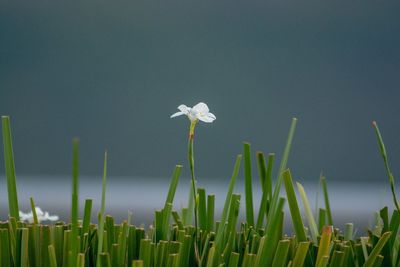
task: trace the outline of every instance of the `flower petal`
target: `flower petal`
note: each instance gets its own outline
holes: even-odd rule
[[[196,111],[196,112],[202,115],[206,115],[209,111],[209,109],[207,105],[205,103],[201,102],[197,104],[192,108]]]
[[[216,117],[213,113],[209,112],[207,115],[214,120],[216,119]]]
[[[181,111],[180,111],[178,112],[177,112],[171,115],[170,118],[172,118],[182,115],[186,114],[185,113]]]
[[[212,113],[212,116],[209,116],[210,113],[206,114],[208,115],[202,116],[198,116],[198,119],[204,122],[209,123],[213,122],[216,119],[214,115]]]
[[[191,108],[190,108],[183,104],[182,103],[179,107],[178,105],[178,108],[182,113],[186,115],[190,112]]]

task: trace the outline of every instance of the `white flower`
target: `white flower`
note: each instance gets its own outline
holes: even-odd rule
[[[49,215],[49,213],[47,212],[43,212],[40,207],[36,206],[35,208],[37,216],[39,223],[42,221],[55,221],[59,220],[59,217],[56,215]],[[19,211],[20,220],[23,221],[28,221],[29,223],[33,223],[34,221],[33,214],[31,210],[29,213],[25,213],[21,211]]]
[[[209,112],[209,108],[208,107],[205,103],[201,102],[191,108],[186,106],[186,105],[181,104],[178,108],[180,111],[173,114],[171,117],[172,118],[182,115],[186,115],[192,122],[194,122],[198,120],[209,123],[213,122],[216,118],[214,114]]]

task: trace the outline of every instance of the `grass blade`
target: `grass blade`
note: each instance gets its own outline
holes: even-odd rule
[[[102,183],[102,184],[101,207],[99,216],[98,231],[97,229],[98,237],[97,258],[96,267],[101,267],[101,254],[103,250],[104,227],[105,206],[106,183],[107,175],[107,151],[105,151],[104,158],[103,176]]]
[[[333,230],[332,226],[325,226],[322,231],[321,240],[320,238],[316,263],[316,267],[319,267],[326,266],[327,261],[326,256],[329,260],[329,253],[331,238]]]
[[[374,266],[376,260],[379,255],[379,254],[389,239],[391,235],[391,232],[385,232],[380,238],[376,245],[374,247],[363,266],[364,267],[370,267]]]
[[[301,197],[303,204],[307,220],[308,220],[309,227],[311,235],[311,238],[314,244],[317,244],[318,242],[317,238],[319,234],[318,233],[318,229],[309,203],[307,195],[303,187],[300,183],[297,182],[297,187]]]
[[[380,149],[381,155],[383,159],[389,180],[393,198],[394,204],[397,210],[400,212],[400,206],[399,206],[395,192],[394,176],[393,175],[390,169],[387,155],[384,143],[378,126],[376,122],[374,121],[373,120],[373,125],[378,140],[378,144]]]
[[[53,245],[49,245],[48,247],[49,259],[50,263],[50,267],[57,267],[58,265],[57,266],[57,261],[54,247]]]
[[[298,246],[292,263],[292,267],[302,267],[304,264],[305,259],[307,255],[310,243],[311,242],[300,242]]]
[[[207,214],[206,205],[207,207],[206,200],[206,192],[204,188],[199,188],[197,189],[198,197],[198,216],[199,226],[200,230],[206,230],[207,224]]]
[[[324,198],[326,211],[328,223],[330,225],[334,225],[333,223],[332,214],[330,206],[329,198],[328,193],[326,178],[322,176],[321,177],[321,182]]]
[[[212,250],[218,258],[221,253],[223,245],[223,235],[225,230],[225,226],[227,218],[229,208],[230,208],[233,191],[236,181],[239,172],[242,155],[237,155],[235,163],[234,168],[228,189],[222,213],[219,227],[218,227],[215,239],[215,244],[210,250]],[[209,256],[207,263],[207,266],[210,258]],[[215,245],[216,248],[217,249],[213,249]]]
[[[207,198],[207,231],[214,231],[214,220],[215,202],[215,195],[208,195]]]
[[[279,212],[278,208],[278,204],[280,192],[281,187],[283,179],[282,176],[283,172],[286,168],[288,159],[289,157],[291,146],[295,131],[297,122],[297,118],[293,118],[291,124],[287,140],[281,161],[280,166],[278,171],[277,180],[274,190],[270,206],[270,209],[268,213],[268,220],[270,220],[270,222],[275,215]],[[267,232],[271,232],[271,227],[269,223],[267,225]]]
[[[268,159],[268,167],[265,166],[265,160],[263,152],[258,152],[257,155],[258,163],[258,167],[260,176],[263,182],[264,179],[262,196],[257,220],[256,229],[261,229],[263,226],[264,219],[268,212],[268,204],[270,203],[272,196],[272,169],[275,156],[273,153],[269,154]]]
[[[89,233],[89,229],[91,220],[91,213],[93,200],[91,199],[86,199],[85,202],[84,215],[83,219],[82,230],[83,234],[85,234]]]
[[[2,116],[3,146],[4,144],[4,156],[5,168],[7,184],[8,198],[9,210],[10,216],[15,218],[19,222],[19,215],[18,198],[16,184],[16,180],[14,160],[12,141],[11,129],[10,124],[10,118],[7,116]]]
[[[296,235],[298,241],[301,242],[307,241],[306,233],[305,233],[303,221],[301,217],[301,216],[297,200],[293,185],[291,174],[289,170],[286,170],[283,174],[284,185],[285,185],[288,202],[292,219],[293,225]]]
[[[30,196],[30,201],[31,207],[33,218],[33,224],[35,225],[39,224],[39,223],[36,211],[36,206],[33,198],[31,197]]]
[[[72,172],[72,198],[71,221],[71,256],[74,260],[76,258],[78,250],[78,223],[79,205],[78,207],[79,197],[78,187],[79,179],[79,139],[75,138],[73,141],[73,149]],[[72,266],[76,266],[76,261],[73,261]]]
[[[244,162],[245,184],[245,197],[246,215],[246,219],[249,226],[254,227],[254,213],[253,204],[252,183],[251,165],[250,148],[250,144],[248,143],[244,143]]]
[[[275,254],[272,266],[277,267],[282,267],[286,266],[288,253],[289,251],[290,241],[288,240],[282,240],[280,241],[279,241]]]

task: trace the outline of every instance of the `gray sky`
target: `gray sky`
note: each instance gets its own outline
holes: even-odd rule
[[[242,141],[251,141],[253,151],[275,152],[280,159],[292,116],[299,119],[289,164],[296,178],[316,179],[322,169],[330,179],[387,181],[371,124],[371,120],[377,120],[382,130],[395,175],[400,173],[400,122],[398,118],[400,113],[400,21],[398,1],[375,2],[371,1],[301,1],[206,1],[186,1],[87,1],[76,3],[46,2],[2,3],[0,10],[0,114],[11,115],[17,174],[69,174],[71,165],[71,140],[75,135],[81,138],[81,172],[90,175],[101,175],[103,151],[109,149],[109,171],[112,176],[169,176],[175,164],[182,163],[186,168],[186,158],[188,121],[184,118],[168,119],[179,104],[193,105],[200,101],[206,102],[218,119],[212,124],[198,124],[195,144],[197,177],[230,177],[235,156],[242,151]]]

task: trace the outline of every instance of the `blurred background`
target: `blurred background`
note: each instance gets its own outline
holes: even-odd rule
[[[86,197],[94,198],[95,210],[99,205],[103,156],[105,148],[109,151],[109,184],[107,212],[120,219],[126,217],[128,208],[134,212],[134,223],[149,223],[154,210],[161,207],[167,192],[169,178],[175,164],[183,164],[184,168],[177,194],[176,209],[184,206],[187,199],[189,175],[186,158],[188,122],[186,118],[169,119],[180,103],[192,106],[201,101],[206,102],[218,119],[212,124],[199,123],[196,131],[195,150],[198,184],[211,193],[217,193],[217,203],[222,203],[236,155],[242,152],[242,141],[252,143],[253,157],[258,150],[277,153],[277,170],[292,116],[298,118],[298,125],[288,165],[295,180],[303,183],[314,201],[321,171],[327,176],[332,202],[332,208],[338,223],[353,221],[364,227],[375,210],[387,204],[392,208],[388,182],[371,123],[377,119],[382,132],[395,176],[400,173],[400,90],[400,2],[348,1],[178,1],[89,1],[67,2],[35,1],[29,2],[5,1],[0,4],[0,114],[11,116],[18,187],[21,209],[29,210],[29,195],[35,197],[37,204],[67,220],[70,201],[71,139],[76,136],[80,138],[81,204]],[[0,164],[0,216],[4,219],[8,212],[4,167]],[[254,167],[255,201],[257,207],[260,193],[257,171]],[[243,177],[242,172],[237,190],[242,193]]]

